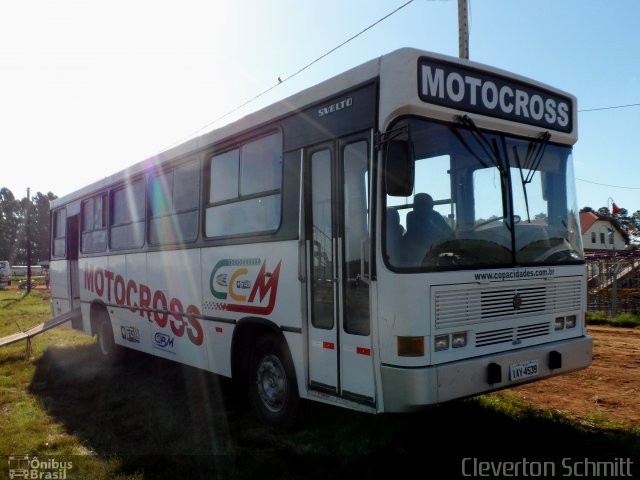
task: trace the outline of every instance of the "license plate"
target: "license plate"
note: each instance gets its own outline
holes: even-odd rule
[[[515,381],[537,376],[539,373],[539,362],[536,358],[535,360],[530,360],[509,365],[510,373],[510,380]]]

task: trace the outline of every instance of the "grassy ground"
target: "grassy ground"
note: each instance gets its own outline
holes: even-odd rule
[[[617,327],[640,328],[640,316],[629,313],[623,313],[613,317],[608,312],[590,311],[587,314],[587,323],[590,325],[607,325]]]
[[[0,349],[0,456],[23,455],[64,459],[74,462],[67,478],[262,478],[401,478],[412,474],[412,478],[463,478],[463,460],[468,457],[490,462],[509,461],[552,462],[557,478],[567,478],[562,459],[604,461],[620,458],[640,459],[640,429],[616,427],[605,419],[571,420],[556,412],[537,409],[507,392],[452,403],[414,414],[370,415],[303,401],[298,424],[288,433],[273,433],[245,413],[245,400],[229,381],[186,366],[131,352],[119,365],[107,366],[96,360],[94,340],[62,326],[34,339],[31,358],[25,360],[23,343]],[[0,337],[38,323],[47,318],[49,305],[40,290],[23,299],[17,291],[0,291]],[[8,478],[7,463],[0,458],[0,478]]]

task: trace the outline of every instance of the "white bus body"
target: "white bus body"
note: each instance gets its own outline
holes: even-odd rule
[[[253,114],[52,202],[52,254],[50,273],[54,316],[76,308],[82,312],[73,326],[98,336],[100,351],[109,358],[120,345],[227,376],[251,379],[253,404],[266,420],[278,423],[290,420],[300,397],[372,412],[404,411],[500,389],[586,367],[591,363],[592,342],[585,329],[586,281],[570,150],[576,139],[576,98],[552,88],[491,67],[412,49],[402,49],[369,62]]]

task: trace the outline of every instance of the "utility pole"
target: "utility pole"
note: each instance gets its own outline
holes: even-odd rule
[[[30,227],[30,219],[31,207],[30,192],[30,188],[27,188],[27,193],[26,216],[26,230],[27,252],[27,280],[26,293],[29,294],[31,290],[31,250]]]
[[[617,252],[615,242],[615,232],[613,223],[611,223],[611,227],[607,227],[607,232],[606,241],[608,245],[612,245],[612,253],[613,251],[612,261],[610,269],[611,279],[611,313],[612,319],[615,319],[617,312],[617,283],[618,279],[617,277],[618,271]],[[612,214],[613,219],[613,210],[618,207],[610,196],[607,200],[607,208]],[[611,209],[609,209],[609,202],[611,205]],[[610,248],[607,245],[607,250]]]
[[[468,16],[468,0],[458,0],[458,11],[459,33],[459,57],[465,59],[469,60],[469,39]]]

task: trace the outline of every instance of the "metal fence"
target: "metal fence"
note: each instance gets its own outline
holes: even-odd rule
[[[588,288],[587,303],[589,311],[600,311],[609,313],[613,316],[623,313],[629,313],[640,315],[640,259],[634,256],[602,255],[587,257],[587,266]]]

